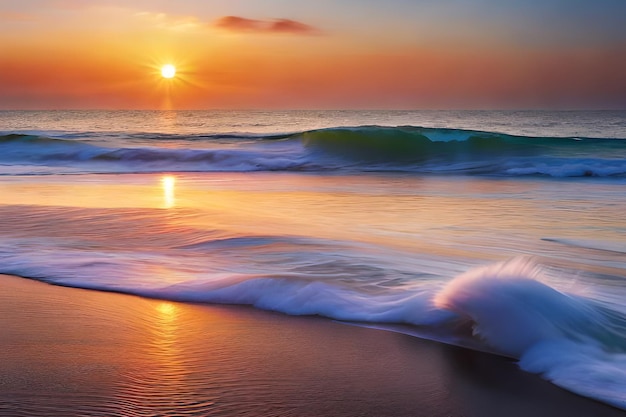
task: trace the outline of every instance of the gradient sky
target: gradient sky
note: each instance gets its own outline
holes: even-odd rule
[[[156,0],[0,0],[0,109],[210,109],[217,108],[322,109],[366,108],[375,109],[573,109],[625,109],[626,102],[626,0],[308,0],[180,0],[176,1]],[[158,69],[167,62],[175,65],[179,72],[174,80],[163,80]]]

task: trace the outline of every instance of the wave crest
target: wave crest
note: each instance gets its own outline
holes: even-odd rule
[[[561,292],[544,283],[541,268],[529,258],[517,258],[508,262],[470,271],[457,277],[435,296],[434,303],[437,307],[453,311],[471,323],[475,335],[497,350],[509,356],[520,359],[520,367],[526,371],[541,374],[547,379],[573,392],[600,400],[621,408],[626,408],[626,399],[623,388],[626,383],[626,339],[626,317],[585,298]]]
[[[611,319],[600,306],[584,298],[560,292],[543,282],[542,269],[530,258],[516,258],[511,261],[473,270],[459,276],[452,281],[433,299],[437,307],[451,310],[472,321],[475,334],[492,346],[511,356],[521,357],[526,350],[539,341],[555,339],[561,339],[593,341],[611,350],[617,349],[626,351],[626,345],[620,335],[619,329],[615,329]]]

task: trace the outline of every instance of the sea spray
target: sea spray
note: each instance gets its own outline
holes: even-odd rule
[[[626,396],[623,389],[626,383],[626,317],[608,309],[591,300],[571,294],[562,293],[542,282],[542,270],[531,258],[517,258],[510,261],[472,270],[454,279],[435,297],[434,302],[440,308],[452,310],[463,318],[470,321],[475,335],[496,350],[520,360],[520,367],[529,372],[538,373],[554,383],[579,394],[598,399],[626,410]]]

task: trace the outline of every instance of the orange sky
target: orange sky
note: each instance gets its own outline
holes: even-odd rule
[[[353,23],[321,1],[328,13],[280,14],[285,6],[277,3],[271,17],[259,15],[239,16],[249,9],[212,10],[208,2],[180,1],[188,8],[179,12],[145,9],[160,2],[131,1],[120,3],[40,0],[24,1],[24,6],[0,7],[0,109],[114,108],[127,109],[179,108],[183,109],[240,108],[622,108],[626,107],[626,39],[619,33],[582,43],[579,38],[552,39],[548,36],[541,42],[507,32],[499,26],[476,29],[446,20],[458,32],[432,29],[399,13],[375,14],[376,8],[366,0]],[[178,76],[172,81],[161,79],[158,68],[168,62],[178,66]]]

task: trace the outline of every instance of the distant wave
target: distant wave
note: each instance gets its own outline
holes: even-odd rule
[[[82,139],[80,134],[58,138],[14,133],[0,136],[0,174],[9,175],[29,173],[28,167],[33,167],[32,172],[57,172],[98,173],[174,172],[324,171],[347,172],[403,172],[420,174],[566,177],[626,177],[626,139],[580,138],[569,137],[557,138],[516,136],[497,133],[455,129],[442,129],[405,126],[400,127],[361,126],[321,129],[295,133],[264,135],[241,134],[185,135],[118,134],[114,140],[95,142],[86,134]]]
[[[599,251],[612,252],[618,254],[626,254],[626,245],[622,242],[617,242],[597,241],[586,239],[573,239],[551,238],[542,238],[543,241],[558,243],[564,245],[577,247],[585,249],[590,249]]]

